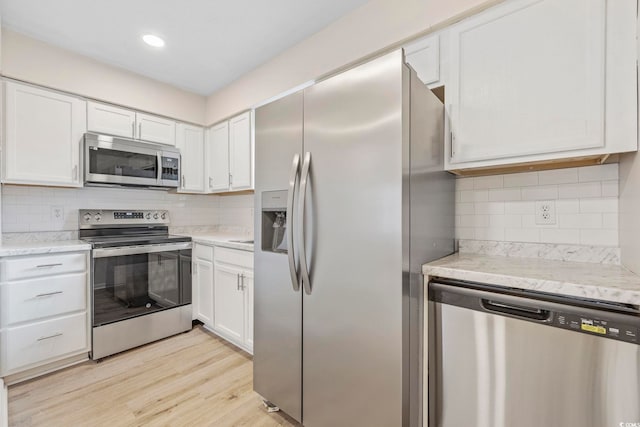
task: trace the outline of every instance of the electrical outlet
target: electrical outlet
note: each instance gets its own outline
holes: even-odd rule
[[[51,216],[51,220],[54,222],[63,222],[64,220],[64,207],[60,206],[53,206],[52,205],[50,214]]]
[[[537,225],[552,225],[556,224],[556,220],[555,201],[535,201],[535,221]]]

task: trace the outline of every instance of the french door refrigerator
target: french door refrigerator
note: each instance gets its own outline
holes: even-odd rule
[[[380,426],[421,425],[422,331],[423,286],[421,264],[454,252],[454,178],[443,170],[444,112],[442,104],[405,63],[401,49],[339,74],[255,110],[255,235],[254,390],[264,398],[306,426]]]

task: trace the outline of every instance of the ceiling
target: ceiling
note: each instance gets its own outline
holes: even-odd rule
[[[2,26],[78,53],[202,95],[209,95],[293,45],[306,38],[367,1],[361,0],[110,0],[0,0]],[[148,33],[158,35],[166,41],[165,47],[160,49],[147,46],[140,37]]]

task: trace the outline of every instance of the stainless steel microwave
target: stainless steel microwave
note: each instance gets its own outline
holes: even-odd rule
[[[109,185],[166,188],[175,188],[179,187],[180,167],[180,151],[174,147],[165,146],[110,136],[87,133],[84,140],[84,173],[86,185]]]

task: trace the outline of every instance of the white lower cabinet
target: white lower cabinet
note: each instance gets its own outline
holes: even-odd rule
[[[243,289],[241,283],[242,269],[235,266],[215,262],[214,269],[214,329],[233,341],[242,342],[244,335],[244,325],[245,321],[244,316],[245,301]]]
[[[3,372],[13,372],[31,365],[86,349],[87,345],[86,311],[75,314],[10,328],[4,330],[2,340],[4,356]]]
[[[213,262],[204,259],[196,258],[194,262],[194,272],[193,283],[195,283],[194,302],[193,307],[195,315],[195,319],[202,321],[206,325],[213,325]]]
[[[208,245],[196,244],[194,248],[193,292],[192,305],[194,312],[193,318],[202,321],[207,328],[216,334],[250,353],[253,351],[253,253],[248,251]]]
[[[0,258],[0,269],[2,276],[0,283],[0,377],[11,377],[17,380],[23,375],[27,378],[51,371],[74,361],[87,358],[90,348],[90,330],[88,252],[79,252],[50,255],[35,255]]]

